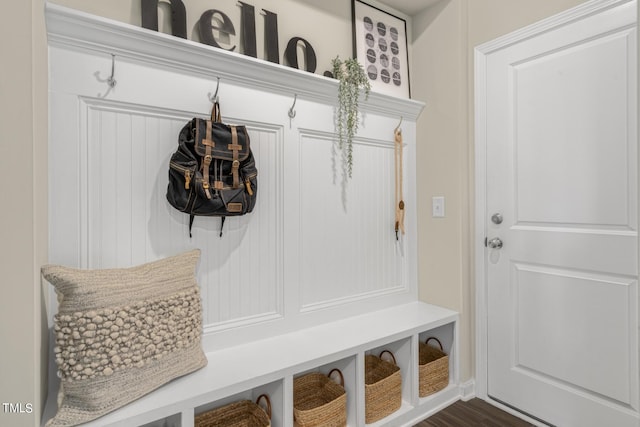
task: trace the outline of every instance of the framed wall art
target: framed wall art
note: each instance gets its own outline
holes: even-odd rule
[[[360,0],[352,0],[353,41],[354,55],[363,66],[371,83],[372,90],[399,97],[410,98],[410,91],[406,20],[396,16]]]

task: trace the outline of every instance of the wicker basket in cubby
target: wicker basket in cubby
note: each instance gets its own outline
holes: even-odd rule
[[[419,396],[424,397],[428,396],[447,387],[449,383],[449,357],[444,351],[441,343],[436,337],[429,337],[425,343],[419,342]],[[439,349],[435,347],[428,345],[433,339],[439,345]]]
[[[236,402],[196,415],[194,426],[197,427],[271,427],[271,404],[268,396],[263,394],[259,396],[255,403],[249,400],[243,400]],[[266,408],[263,409],[259,404],[261,400],[265,400]]]
[[[334,369],[327,375],[316,372],[307,374],[294,379],[294,421],[296,427],[345,427],[347,422],[347,399],[344,387],[344,377],[339,369]],[[331,379],[334,373],[339,374],[340,384]]]
[[[375,422],[391,414],[399,409],[402,403],[402,381],[401,372],[392,353],[386,350],[378,356],[370,355],[365,355],[365,420],[366,424]],[[393,364],[381,358],[385,353],[389,354],[393,360]]]

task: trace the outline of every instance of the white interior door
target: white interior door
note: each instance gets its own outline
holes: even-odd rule
[[[595,426],[638,427],[638,248],[636,93],[636,1],[618,2],[603,10],[554,27],[486,55],[486,189],[485,234],[488,239],[485,254],[487,329],[487,392],[490,397],[552,425],[586,427]]]

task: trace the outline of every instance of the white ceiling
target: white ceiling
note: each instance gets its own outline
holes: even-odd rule
[[[413,16],[422,11],[428,7],[436,3],[441,0],[378,0],[382,3],[409,16]]]

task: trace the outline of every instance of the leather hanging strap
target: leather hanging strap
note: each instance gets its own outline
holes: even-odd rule
[[[395,152],[395,228],[396,238],[398,241],[398,232],[401,231],[403,235],[405,234],[404,219],[405,209],[404,211],[405,206],[403,198],[403,143],[401,130],[397,127],[394,132],[395,136],[394,150]]]
[[[220,106],[218,102],[215,102],[212,108],[211,115],[211,121],[214,122],[222,122],[221,115]]]
[[[228,145],[228,149],[232,151],[232,165],[233,187],[234,189],[239,187],[239,167],[240,163],[239,158],[239,151],[242,150],[242,146],[238,144],[238,137],[237,130],[236,126],[231,126],[232,143]]]

